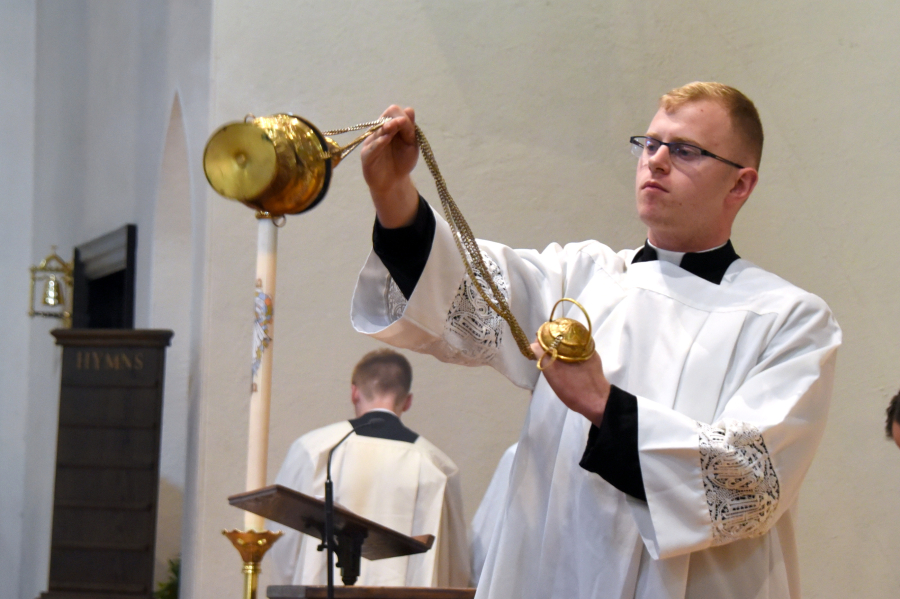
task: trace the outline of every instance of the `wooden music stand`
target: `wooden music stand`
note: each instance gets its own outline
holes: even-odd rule
[[[337,565],[341,570],[342,579],[345,585],[352,586],[358,578],[361,557],[373,560],[423,553],[432,548],[435,538],[432,534],[410,537],[355,514],[340,506],[334,505],[334,528],[337,541]],[[324,501],[279,485],[272,485],[257,490],[236,494],[228,498],[230,504],[319,539],[324,539]]]
[[[357,515],[335,504],[335,535],[338,540],[338,563],[345,586],[334,589],[336,599],[473,599],[475,588],[372,587],[352,587],[358,576],[361,556],[373,560],[423,553],[431,548],[436,538],[432,535],[408,536]],[[230,504],[261,516],[322,540],[324,535],[324,501],[279,485],[272,485],[253,491],[233,495],[228,498]],[[323,585],[272,585],[267,588],[268,599],[324,599],[327,595],[327,587]]]
[[[335,587],[334,592],[335,599],[473,599],[475,594],[475,588],[437,588],[415,587],[354,587]],[[290,585],[280,586],[272,585],[267,588],[267,598],[272,599],[325,599],[327,595],[327,587],[318,585],[314,586]]]

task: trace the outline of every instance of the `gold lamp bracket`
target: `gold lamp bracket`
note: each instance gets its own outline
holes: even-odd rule
[[[51,253],[36,266],[30,267],[31,276],[29,317],[38,317],[57,318],[62,319],[64,329],[71,326],[73,277],[74,263],[63,260],[56,251],[56,246],[52,246]]]

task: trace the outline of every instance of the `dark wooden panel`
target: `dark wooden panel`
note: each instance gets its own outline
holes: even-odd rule
[[[118,591],[112,591],[108,590],[96,591],[83,588],[89,586],[86,584],[81,584],[78,591],[59,590],[57,591],[50,591],[42,593],[38,599],[152,599],[153,596],[149,593],[125,593]]]
[[[158,460],[158,432],[151,429],[110,429],[72,428],[60,427],[58,441],[57,464],[62,466],[119,467],[155,468]]]
[[[57,339],[57,344],[66,347],[151,347],[162,349],[169,345],[173,332],[169,330],[153,329],[85,329],[72,328],[70,329],[55,329],[50,333]]]
[[[152,553],[116,550],[60,549],[51,549],[50,590],[107,590],[111,592],[140,593],[150,592],[152,585]]]
[[[87,426],[92,427],[149,428],[160,426],[160,404],[157,390],[153,388],[124,389],[118,388],[67,387],[63,389],[64,396],[60,404],[59,425],[65,427]]]
[[[106,548],[130,551],[148,551],[152,548],[154,540],[154,521],[151,504],[141,511],[133,510],[95,509],[88,507],[56,507],[54,514],[52,538],[53,548]]]
[[[55,497],[55,505],[63,507],[92,506],[102,507],[107,506],[115,506],[121,509],[146,509],[155,502],[158,485],[158,477],[154,469],[139,470],[71,468],[59,467],[56,474]]]

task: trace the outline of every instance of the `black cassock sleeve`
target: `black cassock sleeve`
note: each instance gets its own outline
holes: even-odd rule
[[[591,425],[587,445],[580,464],[584,469],[597,474],[619,490],[633,497],[646,501],[638,452],[638,421],[637,398],[633,395],[612,385],[601,427]]]
[[[592,425],[584,454],[580,463],[581,467],[600,476],[618,489],[638,499],[646,500],[637,448],[637,400],[635,396],[612,385],[603,421],[599,428]],[[409,226],[393,229],[385,229],[376,218],[373,230],[373,250],[385,266],[407,300],[412,294],[428,260],[433,242],[436,224],[432,211],[426,201],[419,195],[419,204],[415,221]]]
[[[415,221],[409,226],[393,229],[385,229],[376,218],[373,231],[373,250],[380,259],[407,300],[412,294],[428,260],[433,242],[436,224],[433,212],[425,200],[419,195],[419,204]]]

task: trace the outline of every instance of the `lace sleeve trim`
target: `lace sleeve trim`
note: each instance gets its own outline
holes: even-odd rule
[[[481,296],[476,288],[466,276],[460,285],[447,316],[445,324],[445,339],[463,356],[473,363],[485,363],[490,361],[498,352],[502,340],[503,326],[503,319],[491,309]],[[494,283],[505,298],[509,299],[509,285],[503,276],[499,266],[483,252],[482,258]],[[480,284],[490,292],[488,283],[480,275],[476,274]]]
[[[408,301],[392,277],[390,280],[386,294],[387,308],[389,318],[391,322],[395,322],[401,318],[407,306]]]
[[[735,540],[762,535],[766,532],[775,513],[780,493],[778,478],[760,431],[756,427],[742,422],[725,420],[719,428],[700,423],[699,440],[701,467],[706,498],[713,527],[713,545],[721,545]]]

